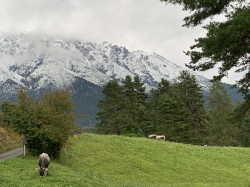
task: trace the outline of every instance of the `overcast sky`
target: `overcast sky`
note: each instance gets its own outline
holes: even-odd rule
[[[184,64],[189,62],[189,57],[182,52],[187,51],[192,44],[194,44],[194,39],[205,35],[206,31],[200,27],[190,28],[182,27],[183,23],[183,18],[190,12],[183,12],[181,6],[167,5],[159,0],[0,0],[0,32],[6,33],[19,32],[27,33],[32,32],[36,32],[61,37],[73,38],[100,43],[106,41],[120,46],[124,46],[131,51],[136,50],[143,50],[157,53],[180,66],[185,67]],[[211,78],[212,71],[200,73],[206,77]],[[236,78],[233,76],[223,81],[228,82]]]

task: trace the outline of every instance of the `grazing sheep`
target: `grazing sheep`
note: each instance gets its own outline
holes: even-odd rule
[[[41,176],[45,175],[43,174],[48,175],[48,168],[50,161],[50,157],[47,155],[49,154],[43,153],[39,156],[38,165],[41,167],[39,168],[38,169],[38,170],[40,174],[40,176]]]
[[[166,141],[165,140],[165,136],[163,135],[157,135],[155,139],[158,140]]]
[[[156,136],[156,134],[151,134],[153,135],[148,135],[148,138],[151,139],[156,139],[157,134]]]

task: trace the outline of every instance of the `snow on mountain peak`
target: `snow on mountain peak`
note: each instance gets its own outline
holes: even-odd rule
[[[1,62],[0,85],[10,79],[20,86],[25,86],[31,89],[38,89],[46,87],[48,85],[52,85],[56,88],[64,88],[68,87],[78,78],[84,79],[96,85],[101,86],[106,83],[111,79],[116,79],[121,82],[127,75],[133,76],[139,76],[145,84],[147,90],[156,87],[162,78],[172,81],[176,81],[180,71],[185,69],[169,61],[163,57],[155,53],[140,51],[136,51],[130,52],[125,48],[105,42],[98,44],[90,42],[86,42],[75,40],[60,40],[49,37],[39,36],[35,35],[31,36],[22,34],[8,36],[0,33],[0,60]],[[201,86],[208,87],[209,81],[200,75],[194,74]]]

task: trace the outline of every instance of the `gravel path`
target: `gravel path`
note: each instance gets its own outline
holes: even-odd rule
[[[10,158],[16,157],[17,156],[23,154],[23,149],[22,148],[19,148],[12,150],[8,152],[0,154],[0,162],[2,162]]]

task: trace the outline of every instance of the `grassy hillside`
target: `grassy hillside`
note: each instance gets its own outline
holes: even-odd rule
[[[250,148],[216,147],[207,147],[187,145],[168,142],[163,142],[141,138],[133,138],[117,136],[111,136],[88,134],[81,134],[73,137],[62,151],[60,159],[57,161],[52,160],[50,167],[49,165],[50,173],[49,177],[39,177],[38,172],[34,170],[37,166],[37,157],[19,158],[10,159],[0,164],[0,170],[6,172],[0,172],[0,180],[1,186],[110,186],[143,186],[143,187],[156,186],[250,186]]]
[[[1,124],[0,125],[0,153],[2,153],[18,147],[21,147],[21,142],[18,134],[14,132],[11,128],[5,125]]]

